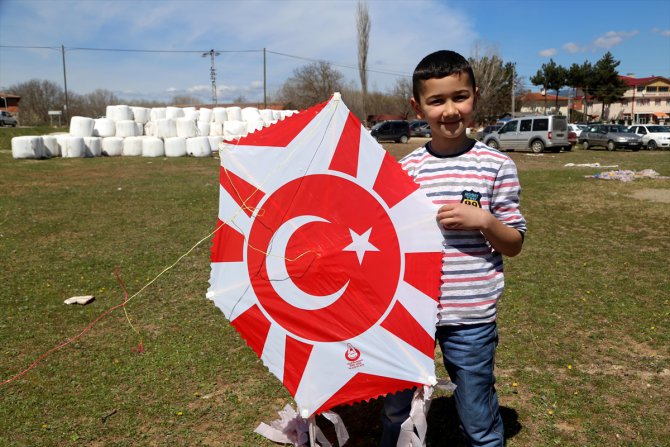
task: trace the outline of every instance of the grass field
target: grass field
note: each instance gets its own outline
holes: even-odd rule
[[[518,166],[523,187],[522,204],[529,230],[522,255],[506,260],[506,293],[500,305],[497,380],[509,447],[562,446],[670,446],[670,297],[669,252],[670,180],[637,180],[627,183],[584,178],[606,169],[563,167],[567,163],[598,163],[636,170],[650,168],[670,177],[670,152],[577,151],[547,155],[511,154]],[[252,431],[260,422],[271,422],[291,398],[219,312],[204,296],[208,286],[210,240],[206,240],[145,289],[123,309],[113,311],[73,343],[49,355],[31,371],[11,383],[0,386],[0,446],[275,446]],[[116,267],[131,296],[214,230],[218,204],[218,160],[214,158],[113,158],[30,160],[12,160],[5,129],[0,129],[0,378],[0,383],[23,371],[43,353],[80,333],[98,316],[125,299],[114,273]],[[375,446],[379,435],[379,400],[335,409],[344,419],[351,436],[348,446]],[[438,391],[429,414],[429,445],[461,446],[451,396]],[[97,300],[86,306],[65,306],[62,301],[70,296],[93,294]],[[389,144],[389,151],[399,157],[407,148]],[[333,433],[321,417],[317,420],[334,443]],[[439,375],[447,375],[437,360]],[[145,352],[136,350],[141,341]]]

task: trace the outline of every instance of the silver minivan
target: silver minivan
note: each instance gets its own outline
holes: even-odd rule
[[[501,150],[530,151],[538,153],[548,150],[558,152],[563,148],[568,150],[572,147],[568,139],[568,124],[566,116],[560,115],[516,117],[506,123],[497,131],[493,132],[485,137],[484,143],[492,148]]]

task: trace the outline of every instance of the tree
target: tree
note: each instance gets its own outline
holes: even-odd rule
[[[63,89],[54,82],[46,80],[32,79],[32,80],[14,85],[9,87],[8,91],[21,97],[19,118],[22,125],[35,125],[48,123],[49,119],[48,110],[63,110],[65,102]]]
[[[619,76],[617,68],[621,62],[616,60],[609,51],[603,55],[603,57],[594,64],[594,79],[597,83],[597,87],[594,92],[594,96],[600,100],[602,104],[601,113],[601,117],[605,118],[605,110],[608,109],[610,104],[621,100],[627,88],[626,84]]]
[[[566,86],[567,78],[567,70],[550,59],[548,63],[542,65],[542,68],[531,78],[531,82],[535,85],[542,85],[545,91],[545,114],[546,112],[546,106],[547,90],[555,90],[555,109],[558,110],[558,94],[560,89]]]
[[[566,76],[566,85],[577,89],[581,89],[583,94],[583,100],[584,106],[583,111],[584,119],[588,120],[588,106],[589,96],[596,84],[595,77],[594,68],[590,62],[586,61],[580,65],[573,63],[567,71]]]
[[[112,105],[116,105],[120,103],[119,98],[111,91],[103,89],[98,89],[82,97],[82,110],[78,114],[83,116],[96,118],[105,115],[107,106]]]
[[[473,69],[479,90],[479,97],[474,120],[481,123],[494,121],[498,118],[503,116],[511,110],[511,101],[514,85],[520,85],[520,81],[516,76],[516,71],[513,63],[504,63],[494,48],[485,48],[484,55],[480,55],[479,43],[473,50],[473,56],[469,58],[469,62]]]
[[[367,91],[367,61],[369,45],[369,37],[371,26],[371,24],[367,5],[359,0],[357,12],[358,53],[358,67],[361,84],[361,88],[363,99],[363,116],[367,115],[366,105]]]
[[[329,99],[333,93],[341,90],[343,86],[343,75],[332,67],[327,61],[318,61],[294,70],[293,76],[286,80],[280,89],[278,95],[281,101],[291,108],[302,109],[306,108]]]

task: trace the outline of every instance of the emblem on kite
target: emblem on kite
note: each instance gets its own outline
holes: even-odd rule
[[[210,287],[207,293],[272,373],[279,378],[295,400],[302,417],[326,411],[334,406],[366,400],[407,388],[434,383],[434,336],[440,280],[442,236],[435,219],[436,209],[394,159],[379,146],[336,94],[330,101],[315,106],[232,143],[224,144],[221,151],[219,217],[212,249]]]

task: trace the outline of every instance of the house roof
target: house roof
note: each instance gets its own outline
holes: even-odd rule
[[[627,76],[619,76],[619,78],[623,80],[628,86],[632,87],[640,85],[646,85],[655,81],[660,80],[670,83],[670,79],[662,76],[654,76],[642,78],[635,78]]]
[[[0,92],[0,97],[11,98],[21,98],[21,96]]]
[[[556,101],[556,96],[549,93],[546,96],[539,92],[529,92],[522,96],[521,99],[527,101],[544,101],[545,97],[549,101]],[[558,96],[558,101],[566,101],[569,99],[564,96]]]

